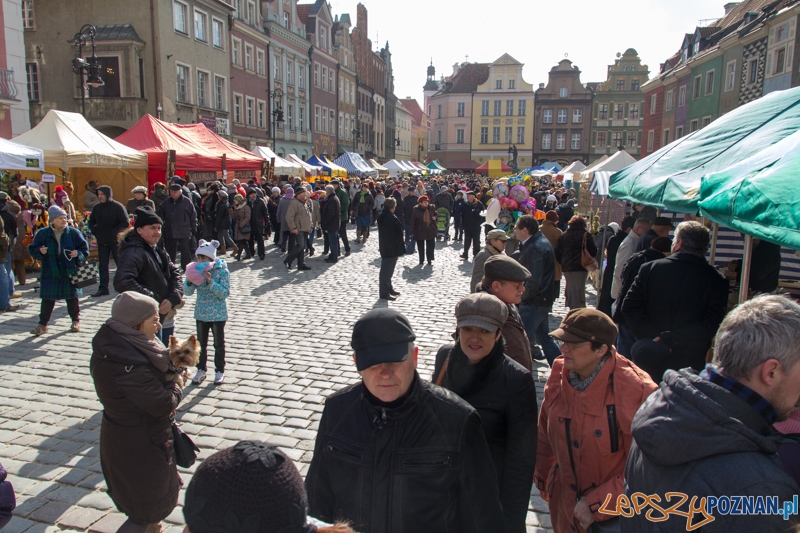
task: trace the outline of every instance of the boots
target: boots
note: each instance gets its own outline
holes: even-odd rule
[[[239,253],[240,250],[236,244],[234,244],[232,250],[232,256],[236,257]]]
[[[225,244],[221,244],[218,249],[217,251],[217,255],[219,256],[223,256],[226,255],[227,251]]]
[[[365,244],[369,236],[370,229],[369,227],[365,227],[363,233],[364,237],[363,242],[363,244]]]
[[[360,228],[361,227],[357,228],[357,237],[355,241],[356,244],[359,244],[362,233],[362,229]]]

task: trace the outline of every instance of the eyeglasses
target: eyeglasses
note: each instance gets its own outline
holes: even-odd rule
[[[572,342],[568,342],[557,339],[555,339],[556,343],[560,348],[565,347],[569,348],[570,350],[574,350],[579,348],[590,343],[590,341]]]

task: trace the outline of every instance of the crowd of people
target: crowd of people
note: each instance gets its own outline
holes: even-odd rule
[[[798,444],[784,435],[797,432],[800,397],[800,305],[770,290],[775,265],[773,244],[763,242],[754,277],[762,294],[729,311],[728,290],[738,275],[735,264],[723,275],[704,259],[711,239],[708,228],[693,219],[674,223],[641,207],[596,234],[575,208],[573,193],[550,181],[530,184],[538,213],[519,216],[505,227],[483,220],[491,197],[489,183],[450,176],[428,180],[362,180],[307,183],[208,183],[199,188],[177,176],[151,194],[137,187],[124,207],[105,185],[87,189],[84,201],[92,202],[87,231],[97,240],[100,286],[95,297],[108,295],[110,258],[116,261],[112,315],[94,336],[90,369],[103,410],[100,458],[110,497],[128,519],[119,532],[156,532],[177,503],[180,484],[174,450],[173,421],[187,383],[202,384],[207,376],[209,334],[213,335],[215,385],[224,382],[230,275],[224,256],[230,251],[233,260],[264,259],[269,238],[288,269],[309,270],[304,258],[316,254],[315,239],[322,238],[327,263],[336,263],[352,253],[347,224],[355,224],[356,244],[364,244],[377,224],[380,260],[379,297],[390,302],[398,296],[391,279],[399,257],[417,252],[421,269],[434,263],[437,238],[463,243],[463,260],[474,259],[466,296],[453,304],[456,328],[452,341],[435,351],[433,375],[419,375],[417,335],[407,317],[389,306],[368,311],[353,324],[350,348],[360,379],[326,398],[305,486],[290,458],[272,445],[247,440],[204,459],[188,486],[184,508],[186,531],[461,532],[524,532],[533,483],[548,504],[555,532],[644,531],[652,525],[644,512],[620,518],[620,497],[681,492],[691,496],[778,496],[783,503],[799,492]],[[66,300],[73,331],[80,331],[78,293],[70,278],[89,252],[85,237],[61,205],[47,208],[48,224],[35,231],[27,252],[41,263],[41,314],[34,335],[44,335],[56,300]],[[192,377],[171,360],[168,346],[176,313],[193,294],[199,359]],[[739,516],[716,514],[707,531],[784,531],[781,515]],[[597,309],[587,308],[586,285],[593,259],[602,266]],[[563,293],[568,312],[554,331],[549,325],[553,304]],[[661,531],[685,531],[685,515],[673,514],[659,525]],[[542,398],[537,398],[536,373],[550,366]],[[0,252],[13,247],[7,231]]]

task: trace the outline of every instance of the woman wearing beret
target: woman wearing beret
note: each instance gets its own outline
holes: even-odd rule
[[[126,205],[126,210],[129,216],[132,216],[137,207],[150,207],[154,212],[156,209],[154,202],[146,197],[147,192],[147,188],[143,186],[138,186],[131,190],[134,197],[127,200]]]
[[[475,293],[464,298],[456,306],[457,331],[454,344],[444,346],[438,350],[432,381],[456,393],[478,411],[496,472],[507,533],[524,533],[536,456],[537,406],[535,386],[531,373],[504,353],[504,343],[501,329],[508,316],[508,307],[496,297],[487,293]]]
[[[161,531],[160,522],[168,516],[176,506],[182,480],[178,475],[171,426],[175,411],[182,398],[183,375],[174,376],[179,371],[171,365],[167,348],[155,338],[160,328],[158,303],[148,296],[135,292],[125,292],[117,296],[112,306],[111,316],[93,338],[90,369],[97,395],[103,406],[103,413],[100,436],[100,462],[110,497],[120,511],[129,517],[117,533],[156,533]]]
[[[543,499],[548,500],[554,531],[586,532],[593,522],[608,521],[611,516],[597,512],[608,496],[615,502],[624,489],[624,471],[632,440],[631,421],[638,408],[657,387],[649,376],[630,361],[617,353],[614,345],[617,335],[616,325],[606,314],[595,309],[571,309],[561,323],[561,327],[549,334],[561,342],[562,356],[555,359],[546,385],[539,421],[535,481]]]
[[[435,241],[438,229],[436,221],[437,219],[436,208],[429,203],[429,196],[423,195],[418,198],[418,204],[413,208],[410,223],[410,237],[416,240],[419,257],[419,265],[423,265],[426,255],[429,266],[434,259]]]

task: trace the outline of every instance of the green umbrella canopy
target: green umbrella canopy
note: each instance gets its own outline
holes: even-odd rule
[[[697,213],[701,183],[704,176],[719,173],[741,161],[759,153],[797,131],[800,126],[800,87],[773,93],[736,109],[724,115],[704,128],[679,139],[612,176],[610,180],[610,195],[615,198],[653,206],[670,211],[689,213]]]
[[[722,225],[762,239],[795,249],[800,249],[800,189],[797,185],[800,174],[800,130],[779,142],[749,158],[725,170],[703,178],[699,195],[702,199],[699,204],[701,214]]]

